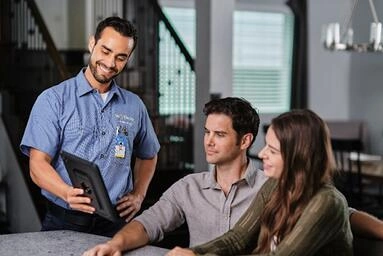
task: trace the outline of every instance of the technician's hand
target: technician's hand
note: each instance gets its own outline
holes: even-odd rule
[[[96,211],[94,207],[90,205],[91,201],[90,197],[84,196],[84,192],[83,189],[76,188],[70,187],[66,192],[66,201],[69,205],[71,209],[80,211],[92,214]]]
[[[168,256],[195,256],[194,252],[189,249],[185,249],[180,247],[176,247],[170,251],[165,255]]]
[[[118,247],[108,242],[109,243],[100,244],[86,251],[81,255],[83,256],[120,256],[122,255],[121,252]]]
[[[128,193],[128,194],[124,196],[117,202],[117,206],[116,208],[119,213],[120,216],[125,219],[126,222],[129,222],[140,209],[144,198],[140,195],[136,195],[132,193]]]

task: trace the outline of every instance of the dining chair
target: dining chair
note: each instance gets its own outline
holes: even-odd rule
[[[338,172],[335,180],[337,185],[342,192],[357,200],[362,203],[373,196],[381,200],[383,187],[383,170],[377,170],[383,168],[383,162],[373,158],[372,155],[366,154],[366,146],[368,136],[366,126],[363,121],[351,120],[353,121],[326,121],[330,131],[331,142]]]
[[[358,195],[361,196],[363,192],[362,181],[362,169],[361,165],[360,156],[363,146],[361,139],[343,139],[331,138],[331,142],[334,154],[335,161],[337,170],[336,180],[340,181],[339,186],[346,186],[341,189],[350,195],[360,194]],[[354,155],[354,159],[350,158],[351,153],[355,154]]]

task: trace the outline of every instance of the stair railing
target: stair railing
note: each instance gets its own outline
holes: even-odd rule
[[[62,80],[68,78],[69,73],[65,64],[50,34],[42,16],[34,0],[18,0],[16,1],[11,1],[10,8],[10,17],[12,17],[11,23],[12,29],[12,40],[16,47],[25,49],[42,50],[46,50],[53,62],[57,68]]]

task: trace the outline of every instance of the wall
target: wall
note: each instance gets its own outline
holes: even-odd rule
[[[1,92],[0,95],[0,166],[1,172],[0,178],[3,177],[7,186],[6,189],[7,204],[6,208],[10,231],[13,233],[39,231],[41,227],[40,219],[33,203],[20,168],[18,163],[1,117]]]
[[[58,49],[62,50],[71,49],[83,49],[87,47],[87,42],[89,35],[86,31],[86,26],[87,24],[85,20],[86,15],[85,8],[88,2],[84,0],[80,1],[74,0],[36,0],[36,4],[37,4],[45,22]]]
[[[351,1],[331,0],[323,0],[319,1],[309,0],[309,7],[309,106],[320,114],[324,119],[351,119],[362,120],[367,123],[368,135],[367,151],[376,154],[383,154],[383,116],[381,112],[383,108],[383,86],[380,82],[383,78],[383,54],[377,53],[333,52],[325,50],[320,44],[321,27],[323,23],[336,22],[343,24],[347,14],[351,9]],[[371,12],[367,1],[359,1],[353,18],[354,42],[369,42],[369,25],[372,20]],[[374,0],[378,16],[383,17],[383,0]]]
[[[342,23],[350,7],[350,1],[334,0],[323,0],[319,1],[311,0],[308,3],[308,52],[309,56],[308,61],[308,71],[309,93],[308,98],[309,107],[326,119],[349,119],[349,85],[350,63],[350,54],[343,52],[332,52],[324,49],[321,43],[321,37],[322,25],[334,22],[338,22]]]
[[[66,49],[68,46],[68,25],[67,8],[68,4],[66,0],[36,0],[36,3],[52,37],[58,49]]]
[[[355,53],[351,54],[350,91],[350,118],[366,120],[370,136],[369,144],[371,152],[378,154],[383,155],[383,117],[382,113],[383,107],[383,53],[367,53],[359,54]],[[367,42],[369,38],[370,24],[373,19],[368,5],[368,1],[360,1],[358,12],[354,20],[354,29],[358,42]],[[383,0],[376,0],[374,1],[378,17],[381,19],[383,18]]]

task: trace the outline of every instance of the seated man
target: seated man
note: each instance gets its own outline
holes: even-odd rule
[[[188,175],[173,184],[163,195],[158,202],[128,224],[113,237],[113,239],[104,244],[98,245],[84,253],[84,256],[95,255],[112,255],[116,252],[130,250],[153,242],[157,242],[164,238],[166,232],[170,232],[180,226],[186,221],[189,227],[190,241],[190,247],[209,241],[231,229],[248,207],[256,194],[267,179],[261,170],[257,169],[255,162],[247,157],[247,152],[253,143],[258,132],[259,122],[259,116],[249,103],[244,100],[236,98],[223,98],[225,99],[213,100],[205,105],[204,112],[206,116],[204,143],[206,159],[209,164],[213,164],[215,168],[210,172],[203,172]],[[378,232],[371,231],[371,227],[379,225],[383,228],[383,223],[369,215],[356,211],[352,213],[351,223],[356,219],[354,230],[378,237]],[[363,226],[366,221],[370,223],[377,223],[370,226]],[[383,240],[383,229],[380,236]]]

